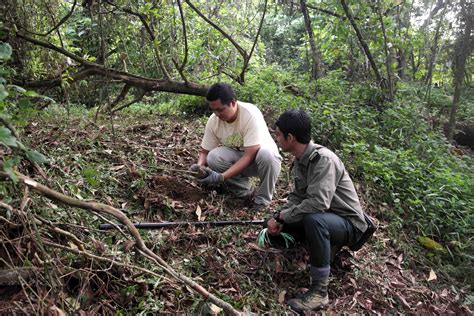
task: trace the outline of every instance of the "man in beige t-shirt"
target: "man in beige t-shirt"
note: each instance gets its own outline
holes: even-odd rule
[[[260,110],[253,104],[237,101],[234,91],[228,84],[218,83],[211,86],[206,96],[209,105],[214,113],[209,117],[201,144],[201,148],[197,164],[192,165],[191,170],[196,170],[207,166],[207,176],[199,182],[209,185],[217,185],[225,182],[232,193],[240,197],[246,197],[253,193],[248,177],[254,176],[259,177],[260,181],[253,200],[254,208],[259,209],[270,204],[277,179],[281,169],[281,158],[276,145],[268,130],[266,123]]]

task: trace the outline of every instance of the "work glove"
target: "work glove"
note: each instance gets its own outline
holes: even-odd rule
[[[201,184],[212,185],[217,185],[223,182],[224,182],[224,178],[223,174],[217,172],[209,168],[205,168],[206,173],[207,171],[207,176],[204,178],[199,180],[199,181]]]
[[[198,164],[194,164],[188,169],[191,171],[196,173],[194,176],[199,179],[203,179],[204,178],[208,175],[205,167],[202,166]]]

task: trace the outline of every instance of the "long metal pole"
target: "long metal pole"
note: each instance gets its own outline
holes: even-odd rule
[[[237,225],[263,225],[264,220],[243,220],[239,221],[235,220],[233,221],[209,221],[187,222],[185,221],[173,222],[147,223],[134,223],[134,226],[138,229],[155,229],[170,228],[182,226],[194,226],[199,227],[206,226],[215,227]],[[99,229],[103,230],[107,230],[115,228],[117,226],[122,227],[122,225],[106,224],[100,224]]]

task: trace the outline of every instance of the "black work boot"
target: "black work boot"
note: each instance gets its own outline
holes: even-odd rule
[[[309,290],[300,297],[289,300],[286,304],[290,306],[290,308],[299,313],[307,311],[317,310],[322,308],[329,303],[328,295],[329,273],[329,267],[326,275],[322,277],[319,274],[319,278],[315,278],[312,270],[311,286]]]

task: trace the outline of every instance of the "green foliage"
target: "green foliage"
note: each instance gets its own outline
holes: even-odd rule
[[[2,76],[11,72],[9,67],[5,66],[6,61],[11,58],[12,51],[11,46],[7,43],[0,43],[0,123],[5,126],[0,126],[0,144],[4,146],[7,150],[7,155],[2,156],[3,170],[15,184],[18,180],[15,171],[15,167],[20,163],[21,157],[25,157],[29,161],[37,163],[46,163],[47,159],[43,155],[36,151],[28,148],[19,141],[13,134],[10,126],[8,126],[10,119],[18,123],[25,122],[20,118],[25,118],[30,110],[31,104],[28,98],[40,96],[36,92],[27,90],[16,85],[8,85],[6,79]]]
[[[453,245],[454,262],[459,265],[464,259],[464,252],[472,246],[473,226],[472,206],[474,201],[473,191],[474,175],[466,170],[472,170],[472,158],[468,157],[461,159],[456,157],[449,151],[449,147],[440,135],[431,130],[420,114],[420,107],[405,101],[404,104],[396,103],[387,108],[384,112],[376,116],[370,108],[353,115],[351,119],[338,115],[337,120],[346,122],[339,126],[348,131],[356,131],[349,134],[344,132],[346,138],[336,137],[335,147],[341,149],[346,162],[356,177],[362,179],[367,186],[372,187],[370,199],[375,203],[387,202],[395,207],[396,214],[379,214],[388,219],[399,221],[406,227],[416,227],[418,235],[429,236],[447,245]],[[380,124],[369,126],[363,119],[367,117],[367,113],[361,116],[359,113],[369,111]]]
[[[395,213],[381,213],[376,215],[391,221],[393,227],[403,226],[409,229],[416,229],[416,236],[428,236],[450,248],[450,253],[438,254],[457,266],[462,265],[472,244],[474,218],[472,213],[474,176],[472,172],[473,161],[470,156],[458,157],[453,154],[443,135],[432,129],[425,120],[426,110],[422,101],[423,90],[402,85],[398,99],[392,103],[386,103],[382,112],[375,109],[371,102],[375,89],[369,84],[350,84],[341,77],[341,73],[334,73],[318,81],[318,98],[310,98],[314,86],[273,66],[261,70],[256,76],[248,76],[248,85],[238,88],[239,100],[254,102],[266,111],[270,110],[274,119],[287,108],[304,108],[311,113],[313,124],[313,138],[318,142],[335,150],[342,158],[353,177],[364,184],[368,202],[375,205],[383,203],[393,206]],[[284,89],[290,83],[298,87],[299,94],[295,95]],[[443,91],[433,90],[433,96],[446,97]]]
[[[271,245],[271,240],[267,228],[263,228],[259,233],[257,237],[257,244],[262,248],[268,245]],[[290,244],[294,244],[295,240],[293,236],[287,233],[283,232],[279,233],[283,239],[285,243],[286,248],[289,248]]]
[[[17,147],[17,141],[15,137],[13,136],[12,135],[11,131],[5,127],[0,127],[0,143],[1,143],[6,146],[15,147]]]

